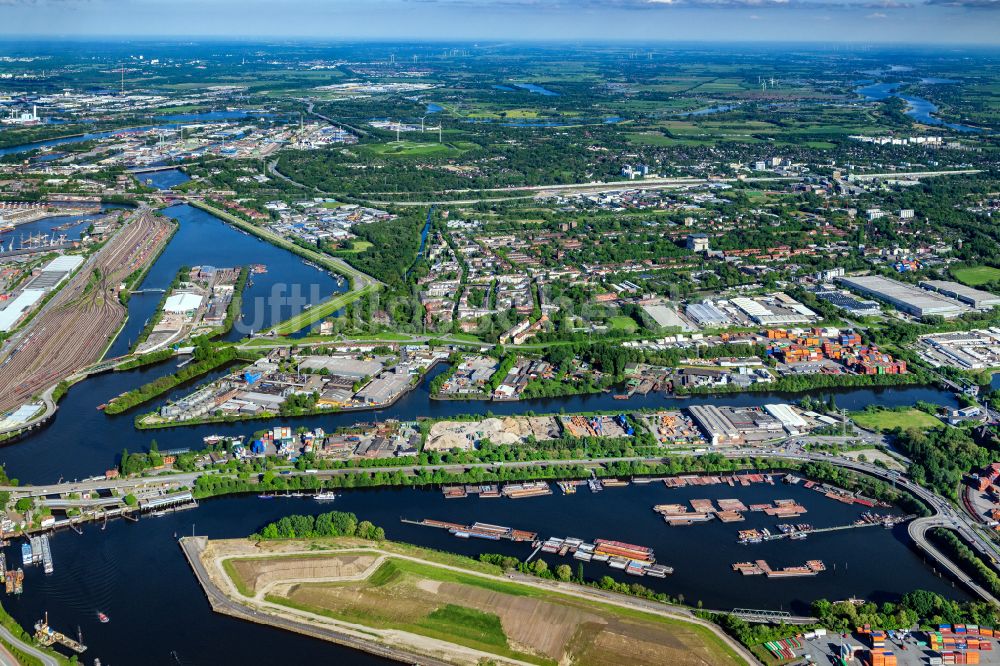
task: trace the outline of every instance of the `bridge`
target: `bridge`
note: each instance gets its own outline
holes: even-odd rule
[[[789,612],[759,609],[736,608],[727,613],[723,611],[722,614],[727,614],[732,615],[750,623],[782,624],[804,625],[813,624],[819,621],[817,617],[803,616],[793,616]]]
[[[129,173],[135,174],[152,173],[162,171],[173,170],[178,169],[180,165],[162,165],[158,166],[151,166],[129,169]]]

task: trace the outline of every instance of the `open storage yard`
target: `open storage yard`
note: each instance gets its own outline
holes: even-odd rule
[[[0,398],[0,411],[5,411],[18,406],[39,392],[99,359],[125,319],[126,309],[119,300],[118,293],[123,280],[134,272],[143,269],[157,254],[170,235],[170,224],[142,210],[106,243],[43,308],[20,339],[15,339],[10,350],[0,364],[0,382],[9,387]]]
[[[643,611],[640,604],[623,603],[624,597],[608,600],[582,586],[554,587],[529,579],[520,582],[500,576],[497,569],[458,557],[430,553],[401,544],[337,540],[318,542],[251,543],[244,541],[211,541],[200,557],[209,577],[234,600],[270,617],[306,619],[313,625],[360,636],[374,647],[388,641],[395,650],[408,652],[418,664],[422,655],[441,663],[553,664],[570,663],[588,666],[618,661],[638,665],[678,664],[683,665],[742,663],[720,638],[705,627],[670,616],[670,610]]]

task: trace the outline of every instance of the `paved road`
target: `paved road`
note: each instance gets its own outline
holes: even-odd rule
[[[560,185],[515,186],[476,189],[468,188],[413,193],[420,195],[457,195],[470,194],[474,197],[450,201],[432,201],[380,200],[376,199],[391,193],[368,193],[364,195],[372,204],[381,205],[421,206],[433,204],[469,204],[506,198],[523,198],[540,194],[552,194],[572,192],[585,193],[597,193],[619,191],[629,189],[663,189],[717,183],[726,184],[740,182],[768,184],[802,181],[804,177],[763,176],[739,178],[714,178],[710,179],[690,177],[650,178],[641,180],[576,183]],[[854,179],[901,179],[975,174],[981,171],[974,169],[935,171],[894,172],[854,175]],[[510,197],[475,197],[481,193],[509,193]]]
[[[18,638],[6,627],[0,625],[0,637],[18,649],[36,658],[45,666],[59,666],[59,661],[48,653],[44,652],[29,644],[25,643]],[[5,666],[20,666],[20,662],[2,646],[0,646],[0,665]]]
[[[839,467],[866,474],[894,484],[922,500],[933,513],[932,518],[918,523],[913,533],[915,543],[943,567],[952,572],[982,598],[1000,604],[991,594],[977,585],[943,554],[929,543],[925,536],[926,530],[933,525],[953,530],[988,562],[996,561],[997,546],[977,530],[974,519],[934,492],[916,484],[900,473],[871,464],[845,458],[812,453],[792,448],[789,440],[784,443],[789,448],[747,448],[730,451],[707,451],[703,454],[720,453],[728,457],[764,456],[799,462],[825,462]],[[414,473],[419,470],[461,472],[475,468],[488,469],[567,465],[597,465],[620,462],[636,462],[657,463],[665,461],[670,457],[629,457],[493,463],[421,465],[323,470],[305,475],[321,479],[361,471]],[[0,486],[0,490],[14,491],[18,496],[27,494],[33,496],[104,489],[121,489],[168,482],[191,486],[205,471],[137,479],[93,480],[37,486]],[[692,455],[691,451],[680,451],[675,455]]]

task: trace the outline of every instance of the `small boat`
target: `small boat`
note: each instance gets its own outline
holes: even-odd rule
[[[98,618],[101,623],[107,623],[110,621],[108,616],[102,612],[98,611],[97,614]]]
[[[334,500],[336,497],[336,493],[332,492],[320,492],[315,495],[315,500],[319,501],[323,501]]]
[[[276,496],[274,495],[261,494],[257,496],[260,499],[272,499]]]
[[[97,410],[101,411],[105,410],[108,405],[106,404],[108,403],[103,403],[97,406]]]

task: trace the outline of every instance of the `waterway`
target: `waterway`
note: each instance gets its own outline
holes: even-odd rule
[[[369,656],[318,641],[237,621],[212,613],[173,536],[195,533],[215,538],[242,537],[287,514],[344,510],[384,526],[389,538],[474,556],[484,552],[503,552],[523,558],[531,552],[526,544],[457,539],[440,530],[399,523],[399,518],[435,518],[467,523],[480,520],[537,531],[543,536],[577,536],[584,539],[611,538],[654,547],[659,562],[675,567],[675,573],[662,580],[643,578],[642,584],[709,608],[758,607],[807,613],[812,599],[856,596],[884,602],[916,588],[930,589],[960,600],[968,597],[948,581],[937,577],[906,544],[905,527],[890,531],[877,527],[750,546],[736,544],[737,529],[774,526],[777,521],[758,513],[747,513],[747,522],[670,528],[651,509],[655,503],[683,503],[695,498],[737,498],[748,504],[786,498],[799,500],[809,511],[799,520],[819,527],[851,523],[861,512],[800,487],[756,485],[748,488],[723,486],[674,489],[655,483],[625,488],[519,500],[495,499],[446,500],[435,490],[398,489],[344,492],[333,503],[319,503],[307,498],[230,497],[203,502],[201,508],[160,517],[145,516],[137,523],[111,521],[104,532],[97,525],[85,526],[82,536],[66,530],[51,537],[56,572],[47,576],[37,566],[27,569],[24,596],[4,599],[4,607],[24,626],[30,626],[47,611],[53,626],[74,635],[78,625],[89,648],[85,661],[99,657],[103,663],[152,664],[286,663],[290,653],[297,663],[384,663]],[[801,564],[808,559],[822,559],[830,570],[812,578],[772,579],[743,577],[730,570],[733,562],[764,558],[774,567]],[[587,579],[606,575],[636,581],[599,563],[584,565]],[[544,555],[551,567],[564,561],[577,570],[577,561]],[[18,547],[7,548],[8,562],[20,562]],[[97,621],[98,610],[112,618],[106,626]]]
[[[328,273],[307,264],[299,257],[228,225],[212,215],[186,204],[164,208],[163,213],[179,222],[179,229],[161,256],[154,264],[140,286],[140,290],[168,288],[181,266],[209,265],[219,267],[264,263],[268,272],[251,276],[253,285],[248,284],[244,292],[240,319],[224,339],[235,340],[243,338],[251,331],[257,332],[284,320],[301,311],[306,304],[314,305],[347,288],[337,285],[336,279]],[[147,319],[153,315],[162,296],[158,293],[135,294],[130,300],[128,322],[108,353],[110,358],[126,353],[143,328]]]
[[[819,526],[849,523],[859,512],[798,487],[704,488],[672,490],[653,484],[591,493],[520,500],[446,500],[435,490],[393,489],[345,492],[330,508],[350,510],[385,527],[391,538],[469,554],[496,550],[526,556],[524,545],[456,540],[441,531],[399,524],[398,517],[488,521],[538,531],[544,536],[606,537],[654,546],[661,561],[677,568],[677,574],[662,581],[644,579],[643,583],[708,607],[748,606],[805,612],[812,598],[860,596],[884,601],[915,588],[929,588],[964,600],[965,593],[937,577],[908,546],[904,529],[872,528],[790,542],[743,547],[734,543],[737,528],[772,526],[775,521],[750,513],[745,523],[669,528],[651,511],[652,504],[700,498],[738,497],[747,504],[787,497],[801,500],[810,511],[801,520]],[[80,535],[65,531],[52,537],[57,571],[48,577],[35,568],[27,571],[26,592],[21,599],[5,599],[5,606],[23,626],[30,626],[47,610],[54,626],[72,634],[79,625],[89,646],[87,661],[99,656],[104,663],[189,664],[240,663],[282,663],[293,653],[298,661],[342,660],[364,665],[384,662],[318,641],[244,623],[213,614],[174,540],[174,534],[198,533],[216,537],[241,537],[288,513],[330,510],[309,499],[261,500],[248,496],[207,500],[199,509],[133,523],[112,521],[104,532],[92,524]],[[677,400],[658,393],[618,402],[609,394],[496,403],[430,400],[428,385],[441,366],[393,406],[373,413],[351,413],[137,432],[132,412],[112,418],[95,408],[116,395],[174,371],[175,360],[158,366],[93,377],[71,388],[51,423],[25,439],[0,450],[8,474],[24,483],[90,477],[116,464],[121,449],[145,450],[154,438],[162,450],[198,446],[207,434],[245,434],[278,424],[332,429],[364,420],[438,418],[469,413],[509,414],[683,406],[704,403],[750,405],[796,399],[802,396],[754,393]],[[337,288],[332,278],[291,254],[242,233],[198,209],[179,204],[164,211],[180,223],[180,228],[143,283],[142,288],[167,287],[181,265],[265,263],[269,273],[255,276],[242,307],[246,319],[267,325],[289,316],[286,299],[275,298],[275,289],[315,285],[324,297]],[[856,410],[869,404],[908,405],[920,400],[955,406],[952,394],[927,387],[834,390],[839,407]],[[729,571],[730,563],[760,557],[779,567],[822,558],[832,570],[815,578],[782,580],[748,579]],[[109,355],[122,354],[159,301],[161,294],[132,296],[129,323]],[[182,386],[140,410],[152,409],[191,390]],[[596,564],[586,570],[589,577],[612,573],[611,569]],[[108,613],[112,624],[98,624],[96,611]],[[19,561],[12,547],[7,561]]]
[[[17,225],[12,231],[0,232],[0,242],[6,252],[12,239],[14,243],[14,250],[19,249],[22,237],[26,239],[30,236],[36,236],[40,234],[46,234],[56,238],[61,235],[65,235],[68,241],[78,240],[85,234],[92,221],[101,217],[108,211],[122,206],[104,204],[102,208],[102,213],[82,215],[67,215],[43,218],[33,222]],[[54,228],[71,223],[75,223],[72,227],[62,230]]]
[[[184,172],[179,169],[171,169],[162,171],[135,174],[135,177],[145,184],[162,191],[168,190],[191,180]]]
[[[905,84],[898,82],[863,82],[866,83],[854,91],[869,101],[880,101],[892,97],[897,97],[907,102],[908,108],[905,113],[918,122],[929,125],[942,126],[961,132],[980,132],[979,128],[944,121],[934,115],[938,111],[938,107],[928,100],[916,96],[900,94],[899,89]],[[932,83],[946,83],[946,79],[934,79]]]
[[[514,87],[536,94],[547,96],[558,96],[559,94],[536,84],[530,83],[514,83]]]

